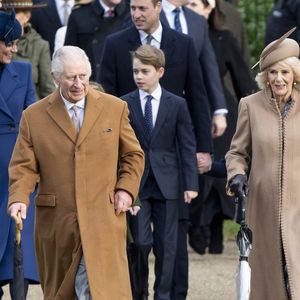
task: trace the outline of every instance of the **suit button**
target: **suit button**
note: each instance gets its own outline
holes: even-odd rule
[[[97,44],[98,42],[98,40],[97,39],[93,39],[92,42],[92,44]]]
[[[9,129],[10,131],[14,131],[15,129],[15,125],[9,125]]]

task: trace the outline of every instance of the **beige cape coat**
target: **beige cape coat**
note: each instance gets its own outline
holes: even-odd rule
[[[250,264],[252,269],[251,288],[251,300],[269,299],[280,300],[287,300],[284,283],[282,260],[282,245],[287,264],[289,279],[293,300],[300,299],[300,162],[300,98],[299,93],[295,93],[289,113],[283,120],[275,100],[271,98],[269,89],[257,93],[241,100],[239,108],[239,114],[236,133],[233,138],[230,150],[226,156],[226,161],[229,181],[237,174],[246,174],[248,170],[248,161],[251,155],[251,169],[249,177],[249,191],[246,214],[248,223],[253,232],[253,248],[250,254]]]
[[[35,201],[36,209],[35,239],[38,264],[45,300],[75,300],[74,287],[74,279],[83,249],[91,293],[93,300],[131,300],[131,294],[126,253],[126,222],[124,213],[116,217],[114,206],[114,195],[116,188],[128,191],[135,198],[137,194],[144,164],[143,153],[128,120],[128,112],[126,103],[112,96],[90,89],[87,96],[83,126],[77,139],[74,127],[58,91],[46,98],[34,104],[24,111],[20,125],[20,132],[10,166],[10,191],[9,204],[20,201],[28,204],[28,195],[34,188],[39,175],[40,179],[38,194]]]

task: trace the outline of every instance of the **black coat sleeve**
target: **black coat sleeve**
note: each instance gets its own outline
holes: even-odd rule
[[[69,17],[67,29],[65,39],[64,45],[68,45],[77,46],[79,45],[77,38],[78,31],[75,16],[74,18],[74,13],[71,13],[70,17]]]
[[[116,66],[115,55],[113,39],[109,37],[108,36],[105,40],[100,66],[98,74],[96,74],[96,81],[102,84],[106,92],[113,95],[117,95],[117,90],[116,83],[117,81],[115,68]]]
[[[182,168],[183,180],[183,185],[184,191],[198,191],[198,175],[196,155],[196,142],[193,130],[193,127],[189,112],[186,103],[186,101],[182,101],[178,113],[176,133],[179,151],[180,153],[180,159]]]
[[[229,71],[232,81],[235,92],[237,96],[238,100],[257,91],[257,87],[253,80],[248,66],[244,60],[241,53],[236,40],[230,31],[226,31],[226,42],[228,46],[228,50],[226,50],[229,55],[229,59],[226,62],[226,66]]]
[[[217,62],[216,58],[209,36],[208,32],[208,28],[206,20],[202,26],[206,26],[203,30],[204,34],[202,50],[199,59],[200,65],[202,69],[204,79],[209,101],[210,106],[212,113],[218,109],[226,109],[226,102],[223,90],[223,88],[220,76]]]
[[[197,57],[195,47],[191,38],[189,43],[188,63],[187,78],[186,78],[184,91],[187,102],[193,123],[197,142],[197,152],[212,152],[211,120],[209,107],[207,95],[204,83],[203,78],[202,72]]]

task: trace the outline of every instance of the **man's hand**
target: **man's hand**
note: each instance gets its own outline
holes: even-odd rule
[[[17,203],[14,203],[8,207],[8,214],[15,220],[16,224],[19,224],[20,222],[20,220],[17,215],[20,210],[21,214],[21,218],[25,220],[26,218],[26,209],[27,209],[25,204],[20,202],[15,202]]]
[[[184,191],[184,202],[190,204],[192,200],[193,199],[197,197],[198,196],[198,192],[194,191]]]
[[[225,130],[227,127],[227,125],[226,116],[222,114],[215,114],[217,115],[213,115],[212,120],[212,137],[215,138],[222,136],[225,131]]]
[[[140,210],[142,208],[139,206],[131,206],[129,209],[130,214],[134,216],[136,216]]]
[[[206,153],[200,152],[201,153],[197,153],[197,160],[198,170],[200,174],[206,173],[206,172],[210,171],[212,165],[212,161],[210,153]]]
[[[116,212],[116,215],[118,215],[122,212],[125,212],[129,209],[132,204],[132,198],[130,194],[123,190],[118,190],[115,194],[114,200],[115,200],[114,204]]]

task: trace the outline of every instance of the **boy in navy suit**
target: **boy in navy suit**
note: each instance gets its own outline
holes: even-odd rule
[[[148,299],[148,257],[152,247],[155,257],[155,269],[154,300],[170,299],[170,295],[176,251],[177,240],[178,208],[181,187],[184,191],[184,201],[188,203],[197,196],[198,184],[196,152],[196,143],[190,117],[185,99],[177,96],[160,87],[159,81],[164,73],[165,57],[161,50],[149,45],[142,45],[132,54],[133,60],[133,76],[138,89],[122,97],[128,104],[130,113],[128,117],[145,154],[145,168],[140,187],[139,195],[142,207],[139,213],[131,218],[131,228],[136,245],[139,249],[140,253],[137,264],[137,271],[140,278],[140,282],[138,299]],[[153,221],[153,231],[150,225]]]

